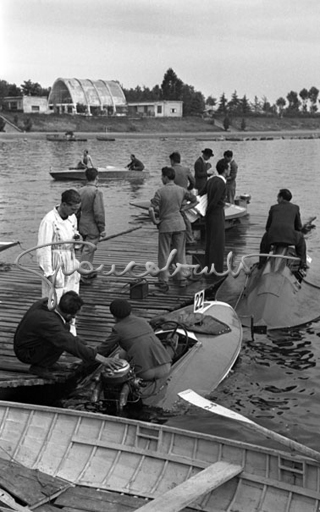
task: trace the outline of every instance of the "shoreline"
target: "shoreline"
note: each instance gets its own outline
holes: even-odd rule
[[[99,136],[104,136],[117,139],[180,139],[195,139],[200,141],[232,141],[262,140],[301,139],[316,139],[320,138],[320,130],[300,129],[292,130],[276,130],[250,131],[238,132],[234,131],[222,132],[213,132],[211,133],[205,132],[141,132],[134,133],[128,132],[88,132],[76,131],[75,136],[79,135],[87,137],[89,139],[94,139]],[[0,140],[21,139],[46,139],[46,135],[53,134],[59,134],[63,136],[64,132],[39,132],[33,131],[31,132],[0,132]],[[101,143],[109,141],[101,141]]]

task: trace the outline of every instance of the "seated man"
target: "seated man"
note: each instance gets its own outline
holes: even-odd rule
[[[131,160],[127,166],[126,166],[129,170],[138,171],[143,171],[144,167],[144,165],[141,161],[136,158],[134,154],[131,154],[130,156]]]
[[[116,322],[109,337],[98,348],[99,353],[103,354],[109,354],[111,350],[118,345],[123,349],[120,357],[127,359],[131,366],[135,369],[136,375],[142,379],[150,381],[165,377],[170,374],[171,364],[171,359],[167,351],[155,334],[151,326],[145,319],[137,317],[131,314],[131,306],[128,301],[121,299],[115,299],[110,306],[110,311],[115,318]]]
[[[278,194],[277,199],[278,204],[271,206],[266,225],[266,231],[262,238],[260,246],[260,253],[269,253],[272,244],[294,245],[295,247],[297,256],[301,259],[301,269],[307,269],[306,252],[306,245],[304,237],[301,231],[302,227],[299,206],[291,203],[292,195],[288,189],[281,189]],[[266,257],[260,257],[259,268],[266,262]]]
[[[31,365],[29,371],[33,374],[46,379],[52,378],[51,372],[59,369],[59,365],[55,365],[62,354],[65,351],[84,361],[93,363],[98,362],[103,364],[112,369],[116,369],[121,366],[117,360],[113,358],[106,358],[98,353],[97,350],[87,346],[84,341],[70,332],[70,322],[80,310],[83,304],[81,297],[75,291],[69,291],[62,295],[58,306],[53,310],[48,310],[48,298],[43,298],[34,303],[25,314],[18,326],[14,338],[14,351],[17,357],[20,361]]]

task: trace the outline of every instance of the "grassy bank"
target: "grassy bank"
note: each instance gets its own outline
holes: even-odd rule
[[[31,132],[65,132],[71,130],[75,132],[88,132],[139,133],[150,133],[154,132],[163,133],[177,132],[184,133],[206,132],[211,133],[225,133],[222,127],[223,119],[218,117],[214,120],[197,117],[175,118],[140,118],[114,117],[92,117],[64,115],[57,115],[10,113],[5,112],[5,117],[24,131],[25,122],[30,118],[32,125]],[[246,117],[246,131],[271,131],[308,130],[320,130],[320,117],[301,117],[293,118],[265,117]],[[230,118],[231,123],[229,132],[240,132],[242,117]]]

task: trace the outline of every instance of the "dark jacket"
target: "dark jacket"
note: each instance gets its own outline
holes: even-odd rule
[[[207,193],[208,203],[207,201],[206,217],[212,213],[218,209],[223,210],[225,205],[226,188],[226,184],[222,178],[218,176],[214,176],[208,180],[203,190],[202,189],[201,195]]]
[[[208,170],[211,169],[211,164],[203,159],[202,157],[199,157],[196,161],[194,165],[195,175],[195,188],[200,192],[206,184],[208,176]]]
[[[137,373],[145,371],[167,363],[171,362],[171,358],[159,339],[158,339],[149,323],[144,319],[131,315],[117,322],[114,326],[111,334],[106,341],[98,347],[98,352],[106,357],[118,344],[122,349],[126,351],[130,364],[134,367]]]
[[[283,200],[283,201],[275,205],[270,208],[266,226],[266,230],[268,234],[268,241],[270,244],[277,243],[283,243],[292,245],[296,245],[301,235],[302,226],[299,207],[298,206],[287,201]]]
[[[84,341],[70,333],[69,329],[69,325],[65,323],[59,314],[55,310],[49,311],[47,306],[48,298],[43,298],[33,304],[25,314],[18,326],[14,338],[14,350],[16,355],[19,359],[20,351],[24,353],[26,351],[36,352],[38,347],[47,345],[49,350],[53,347],[59,350],[67,352],[85,361],[93,362],[97,351],[85,345]]]

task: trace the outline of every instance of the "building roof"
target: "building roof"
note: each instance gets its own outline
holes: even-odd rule
[[[126,106],[126,99],[121,87],[117,81],[97,80],[70,78],[58,78],[53,85],[48,98],[49,105],[62,104],[81,104],[90,107],[109,107]]]

